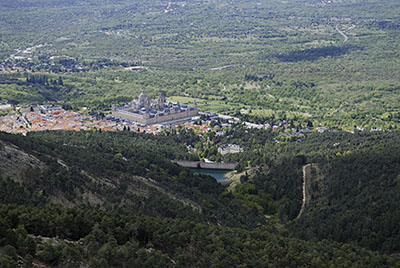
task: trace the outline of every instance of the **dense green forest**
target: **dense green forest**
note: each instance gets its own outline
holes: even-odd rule
[[[232,188],[220,185],[211,177],[197,175],[172,163],[170,159],[196,159],[196,155],[187,151],[186,144],[198,143],[193,133],[173,132],[162,135],[139,134],[126,131],[116,132],[85,131],[77,132],[36,132],[24,137],[19,135],[1,134],[0,197],[1,204],[19,204],[20,207],[3,206],[3,213],[14,215],[12,219],[3,221],[3,231],[8,234],[3,242],[3,263],[12,262],[19,256],[32,261],[54,266],[90,262],[91,267],[106,265],[113,267],[129,263],[148,263],[149,267],[160,265],[147,260],[167,262],[166,266],[180,262],[178,266],[219,267],[244,264],[260,267],[270,264],[288,266],[318,266],[322,263],[337,266],[395,266],[396,254],[400,250],[398,221],[400,216],[398,212],[400,163],[399,158],[399,132],[354,133],[334,132],[307,134],[292,141],[278,142],[270,131],[253,129],[250,133],[243,133],[242,145],[247,147],[245,152],[228,156],[231,161],[236,161],[241,182]],[[44,219],[58,217],[71,214],[74,220],[67,229],[57,223],[44,227],[34,227],[38,222],[28,216],[31,211]],[[302,202],[302,167],[312,164],[308,178],[307,198],[304,213],[297,218]],[[152,229],[146,231],[135,229],[133,237],[124,233],[131,220]],[[182,240],[171,233],[171,228],[186,228],[187,236]],[[104,240],[92,241],[91,232],[101,232]],[[24,240],[20,245],[13,238],[21,232]],[[75,227],[79,234],[69,229],[75,225],[85,224],[85,228]],[[212,246],[221,247],[220,256],[209,255],[217,253]],[[102,221],[107,221],[110,229],[101,229]],[[89,218],[76,222],[80,216],[87,213]],[[265,249],[268,253],[265,258],[253,257],[266,254]],[[104,257],[105,248],[112,251]],[[318,253],[306,253],[313,250],[318,247]],[[277,253],[285,248],[286,254]],[[24,213],[11,212],[24,209]],[[209,235],[211,240],[201,240]],[[348,249],[355,253],[348,256]],[[232,134],[232,140],[240,138]],[[324,256],[321,251],[331,252]],[[65,211],[60,205],[71,209]],[[390,258],[382,254],[393,254]]]
[[[244,267],[319,267],[323,266],[336,267],[394,267],[400,263],[393,258],[353,246],[328,241],[308,242],[291,238],[285,238],[270,233],[262,228],[254,231],[195,223],[190,221],[132,216],[123,216],[97,210],[50,208],[33,208],[28,206],[0,205],[0,229],[1,245],[0,263],[2,267],[16,267],[17,262],[23,263],[24,267],[32,267],[32,263],[39,261],[49,267],[81,267],[86,264],[92,267]],[[17,256],[23,257],[20,261]]]
[[[285,194],[293,201],[294,193],[300,190],[301,166],[312,163],[313,167],[309,179],[309,198],[304,215],[298,220],[290,222],[290,228],[294,236],[303,238],[327,238],[342,242],[350,242],[368,248],[385,252],[398,252],[400,248],[399,239],[400,232],[397,224],[400,215],[397,208],[400,195],[399,183],[400,165],[398,141],[400,137],[398,132],[386,133],[357,133],[353,134],[336,132],[338,133],[315,134],[300,139],[295,142],[282,143],[230,157],[251,166],[248,173],[253,175],[243,177],[245,183],[239,186],[239,191],[245,191],[244,199],[255,200],[266,210],[279,211],[274,205],[273,198],[268,199],[255,197],[269,196],[276,197]],[[289,210],[279,217],[286,215],[291,219],[296,218],[296,212]]]
[[[351,129],[355,126],[393,128],[399,126],[399,55],[400,5],[396,0],[310,1],[291,0],[287,1],[180,1],[155,0],[149,1],[60,1],[20,0],[0,4],[0,30],[1,34],[0,51],[1,66],[5,73],[18,70],[17,77],[24,80],[23,72],[56,73],[49,79],[56,79],[60,74],[68,86],[58,90],[57,97],[49,96],[30,98],[28,87],[1,82],[9,76],[0,78],[3,99],[17,100],[23,103],[50,101],[66,101],[73,107],[87,106],[94,110],[106,111],[113,102],[126,102],[145,88],[151,95],[163,89],[171,96],[176,95],[207,100],[211,95],[224,101],[215,103],[209,102],[203,109],[235,114],[239,112],[241,107],[251,107],[253,116],[309,119],[316,125],[337,126]],[[32,85],[36,92],[42,90]]]

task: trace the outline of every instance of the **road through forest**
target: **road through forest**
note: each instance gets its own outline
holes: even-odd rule
[[[296,220],[298,220],[304,212],[306,201],[309,197],[307,195],[307,187],[309,183],[310,172],[310,168],[312,164],[306,164],[308,165],[304,165],[302,169],[303,177],[303,196],[302,205],[298,215],[297,214]]]

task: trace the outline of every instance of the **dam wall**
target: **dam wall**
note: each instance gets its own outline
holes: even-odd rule
[[[192,161],[176,160],[171,161],[181,166],[189,168],[198,168],[207,169],[226,170],[232,170],[235,168],[236,164],[234,163],[212,163],[200,161]]]
[[[234,163],[214,163],[200,162],[200,168],[207,169],[219,169],[228,170],[232,170],[234,169],[236,164]]]
[[[176,160],[172,160],[172,162],[177,164],[183,167],[192,168],[200,168],[200,161],[192,161]]]

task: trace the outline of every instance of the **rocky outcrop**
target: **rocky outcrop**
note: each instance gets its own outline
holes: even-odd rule
[[[0,141],[0,175],[3,177],[8,177],[14,180],[18,181],[24,173],[31,168],[44,168],[46,165],[34,156],[25,152],[16,146],[15,145]]]

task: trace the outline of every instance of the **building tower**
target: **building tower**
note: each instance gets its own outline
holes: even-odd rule
[[[150,102],[147,95],[145,93],[143,88],[142,91],[138,98],[138,100],[139,104],[138,102],[139,109],[144,108],[146,108],[147,111],[150,107]]]
[[[166,98],[165,92],[162,91],[160,94],[159,98],[158,99],[158,108],[159,110],[163,110],[165,106]]]

